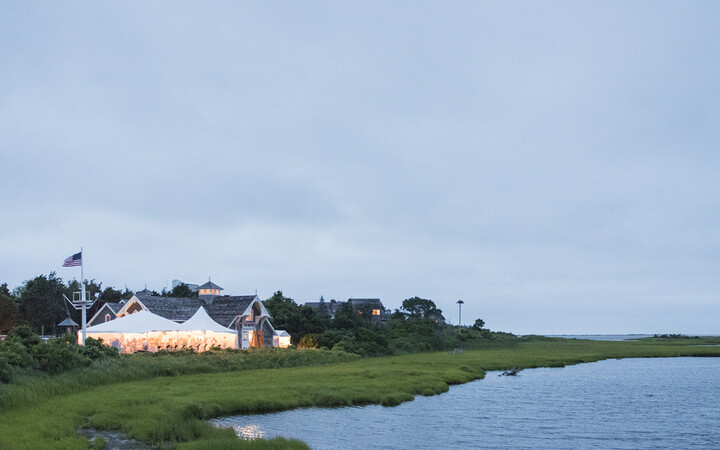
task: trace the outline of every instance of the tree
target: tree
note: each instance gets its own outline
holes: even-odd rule
[[[297,345],[303,336],[309,333],[318,333],[324,330],[323,322],[314,309],[306,306],[298,306],[293,299],[288,297],[284,297],[282,291],[277,291],[273,296],[263,302],[265,307],[273,318],[272,322],[275,329],[285,329],[291,336],[292,342]]]
[[[479,331],[483,329],[485,325],[485,322],[481,319],[476,319],[474,325],[471,327]]]
[[[119,290],[112,287],[106,287],[102,292],[100,296],[100,301],[103,303],[114,303],[119,302],[122,300],[126,300],[130,299],[134,294],[126,288],[124,292]]]
[[[317,312],[320,317],[326,319],[330,319],[331,317],[331,313],[329,308],[325,301],[323,296],[321,296],[319,302],[320,303]]]
[[[15,299],[11,294],[6,283],[0,285],[0,334],[7,334],[10,330],[16,326],[18,318],[18,308]]]
[[[364,324],[360,314],[353,307],[350,302],[344,302],[332,321],[332,327],[341,330],[355,330]]]
[[[181,283],[176,286],[164,296],[171,297],[187,298],[192,297],[198,297],[198,292],[191,289],[186,283]]]
[[[21,318],[32,326],[36,332],[41,332],[43,329],[48,332],[54,332],[55,326],[67,317],[67,311],[63,295],[67,289],[60,278],[56,276],[55,272],[51,272],[48,276],[42,275],[27,281],[19,290],[19,309]]]
[[[442,311],[436,307],[435,303],[431,300],[416,297],[412,297],[403,301],[401,310],[411,318],[432,318],[440,315]]]

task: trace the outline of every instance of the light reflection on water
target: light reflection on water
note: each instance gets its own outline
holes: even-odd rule
[[[238,430],[251,429],[255,435],[270,438],[278,436],[301,439],[314,449],[335,448],[554,448],[720,448],[720,358],[654,358],[611,360],[568,367],[525,370],[515,377],[500,377],[490,371],[483,380],[452,387],[448,393],[432,397],[418,397],[413,401],[391,408],[376,406],[328,409],[311,408],[271,414],[227,417],[211,421],[217,426],[228,426]]]
[[[234,426],[233,428],[235,432],[239,437],[250,440],[264,438],[265,434],[260,426],[252,424],[248,424],[246,425],[242,425]]]

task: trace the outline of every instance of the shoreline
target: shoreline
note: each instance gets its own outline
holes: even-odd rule
[[[617,358],[700,356],[720,357],[720,348],[697,346],[720,343],[714,339],[686,340],[657,339],[636,341],[589,341],[585,340],[527,341],[510,348],[465,351],[460,353],[440,352],[363,359],[324,365],[209,373],[154,378],[97,386],[81,392],[50,397],[45,402],[0,413],[0,448],[38,448],[52,442],[66,448],[87,448],[88,441],[75,435],[77,428],[90,426],[102,430],[122,430],[131,438],[155,446],[175,444],[179,448],[206,448],[216,446],[241,449],[245,444],[231,431],[217,429],[206,421],[212,418],[240,414],[274,412],[304,407],[331,407],[376,404],[391,406],[413,400],[416,395],[430,396],[446,392],[450,386],[483,378],[486,371],[519,368],[556,367]],[[301,442],[284,441],[264,441],[260,446],[305,448]],[[56,411],[66,411],[59,418]]]

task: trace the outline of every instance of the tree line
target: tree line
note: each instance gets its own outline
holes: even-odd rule
[[[291,298],[285,296],[279,291],[263,302],[266,308],[273,318],[272,322],[275,329],[284,329],[291,335],[293,344],[302,348],[323,348],[333,350],[340,350],[367,356],[482,346],[489,343],[514,342],[517,338],[510,333],[494,332],[486,328],[483,319],[477,319],[472,326],[464,327],[449,325],[438,319],[442,313],[432,300],[416,297],[408,298],[402,302],[402,306],[394,311],[385,323],[378,322],[371,313],[370,306],[356,308],[349,302],[344,302],[333,318],[327,308],[323,308],[324,301],[321,297],[321,307],[316,309],[306,305],[299,305]]]

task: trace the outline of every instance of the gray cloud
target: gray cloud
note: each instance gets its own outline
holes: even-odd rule
[[[8,6],[0,22],[0,124],[0,193],[6,218],[0,238],[0,272],[11,286],[52,269],[67,278],[78,275],[58,263],[82,243],[87,252],[88,274],[111,285],[157,289],[175,277],[199,282],[209,276],[235,294],[257,289],[262,297],[279,288],[300,301],[378,295],[392,308],[413,294],[432,298],[456,321],[456,299],[466,300],[463,317],[483,317],[491,327],[518,332],[716,332],[720,247],[716,172],[718,168],[720,50],[714,2],[679,6],[670,2],[512,4],[409,2],[382,6],[351,3],[252,5],[154,2]]]

